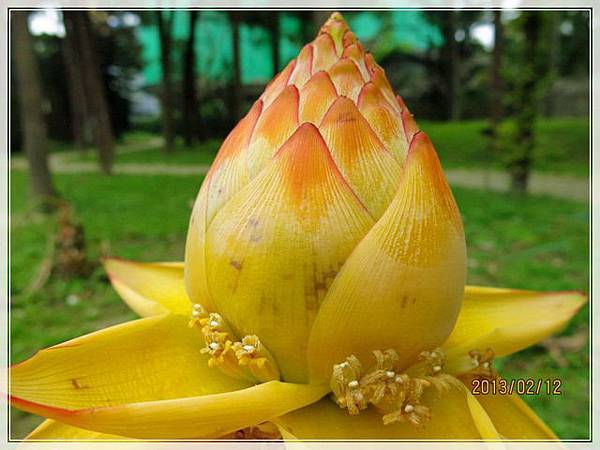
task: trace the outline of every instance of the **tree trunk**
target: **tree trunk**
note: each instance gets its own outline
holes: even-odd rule
[[[447,78],[446,94],[447,102],[447,116],[450,121],[456,121],[460,119],[459,89],[460,77],[460,58],[458,44],[455,37],[458,26],[458,12],[454,11],[446,12],[447,17],[444,29],[445,45],[444,54],[445,52],[445,62]]]
[[[43,111],[43,98],[38,65],[33,48],[33,42],[28,30],[28,12],[12,12],[12,41],[17,83],[19,90],[19,107],[22,123],[24,151],[29,164],[30,174],[29,178],[30,188],[34,198],[44,206],[50,206],[56,192],[53,186],[49,169],[47,155],[48,151],[47,132]]]
[[[195,41],[195,33],[198,13],[195,9],[189,12],[189,36],[186,46],[184,62],[184,79],[183,94],[184,116],[183,124],[185,145],[191,147],[195,139],[199,137],[198,126],[198,108],[195,71],[196,63],[195,51],[194,47]]]
[[[72,123],[73,141],[76,147],[83,151],[89,142],[87,138],[87,125],[88,108],[86,98],[84,83],[84,75],[81,69],[79,44],[72,21],[65,17],[64,22],[66,31],[66,35],[63,41],[63,58],[67,69],[68,79],[68,89],[71,121]]]
[[[549,36],[547,48],[548,52],[547,65],[547,73],[546,77],[547,83],[547,89],[548,95],[545,96],[544,107],[544,113],[546,116],[550,116],[554,115],[558,105],[556,105],[556,97],[552,91],[552,86],[558,77],[558,63],[560,55],[560,23],[561,13],[557,11],[551,11],[546,15]]]
[[[112,128],[104,84],[101,75],[96,49],[95,35],[88,13],[84,11],[63,11],[65,22],[69,23],[68,27],[72,29],[74,38],[79,42],[79,62],[83,75],[83,81],[87,100],[94,119],[95,138],[98,149],[100,166],[103,173],[110,174],[114,157],[115,140]]]
[[[271,37],[271,54],[273,70],[273,75],[275,75],[279,72],[281,63],[280,60],[280,38],[281,34],[280,29],[280,13],[277,11],[273,11],[271,20],[269,22],[269,30]]]
[[[163,133],[165,144],[164,148],[167,153],[174,149],[175,139],[175,130],[173,106],[173,93],[171,64],[172,42],[172,32],[173,12],[168,13],[169,15],[165,18],[162,11],[156,11],[159,31],[161,50],[162,83],[161,90],[161,110]]]
[[[504,49],[504,30],[502,22],[502,10],[495,10],[493,14],[494,20],[494,47],[492,55],[490,78],[489,133],[489,150],[486,154],[486,162],[489,167],[493,158],[500,153],[500,141],[499,128],[504,112],[503,81],[501,72],[502,70],[502,60]]]
[[[504,48],[504,30],[502,22],[502,10],[494,10],[494,47],[492,55],[491,72],[490,114],[490,124],[492,137],[496,138],[498,125],[502,119],[503,111],[503,82],[501,73],[502,67],[502,59]]]
[[[538,53],[541,22],[541,15],[539,11],[525,11],[522,17],[522,27],[525,39],[523,57],[521,64],[521,77],[518,84],[515,103],[516,115],[516,125],[517,129],[515,147],[516,152],[509,164],[513,190],[518,193],[525,194],[527,190],[530,172],[533,158],[534,140],[534,126],[537,113],[538,85],[541,75],[539,69],[539,57]]]
[[[232,30],[232,79],[231,102],[230,112],[231,116],[231,121],[234,125],[240,118],[241,114],[243,97],[242,92],[241,69],[240,44],[240,17],[238,12],[232,11],[228,13]]]

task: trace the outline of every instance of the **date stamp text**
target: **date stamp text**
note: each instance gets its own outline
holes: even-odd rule
[[[557,378],[535,379],[531,378],[506,380],[501,378],[485,379],[473,379],[470,392],[474,395],[510,395],[514,394],[523,395],[561,395],[562,380]]]

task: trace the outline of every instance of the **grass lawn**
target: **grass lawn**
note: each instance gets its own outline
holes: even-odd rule
[[[536,128],[537,138],[534,169],[540,171],[582,176],[587,176],[589,165],[588,139],[589,127],[587,119],[577,118],[546,118],[539,121]],[[487,140],[482,132],[488,123],[482,120],[454,122],[419,122],[420,127],[430,135],[445,168],[468,167],[488,167],[502,169],[501,155],[490,155],[486,148]],[[149,149],[133,152],[118,152],[132,146],[143,148],[144,142],[156,136],[138,132],[133,132],[126,135],[117,152],[116,163],[195,164],[199,165],[210,164],[220,145],[220,141],[215,138],[187,149],[180,140],[171,153],[165,154],[159,144],[149,145]],[[95,153],[90,150],[85,155],[74,151],[71,160],[78,161],[96,161]],[[66,150],[70,147],[55,142],[54,148]]]
[[[521,198],[503,194],[461,189],[456,189],[455,194],[464,217],[469,253],[469,283],[547,290],[575,289],[588,291],[588,208],[585,204],[539,197]],[[39,349],[91,331],[134,318],[112,290],[100,268],[87,280],[50,280],[41,290],[26,298],[22,293],[34,276],[44,256],[48,235],[55,226],[54,220],[34,212],[27,205],[25,172],[12,171],[11,176],[11,358],[16,363]],[[84,224],[90,258],[96,259],[104,253],[142,260],[181,260],[191,206],[201,181],[198,177],[140,176],[125,175],[108,177],[92,174],[56,176],[56,182],[63,195],[73,203],[77,217]],[[552,358],[538,346],[498,362],[508,376],[539,377],[548,374],[562,379],[562,397],[535,396],[525,398],[562,438],[586,438],[588,430],[588,346],[563,354],[565,361]],[[39,420],[18,411],[12,411],[13,437],[24,436]],[[565,332],[569,336],[587,330],[587,308],[583,308]]]
[[[564,174],[583,176],[587,176],[589,168],[589,121],[584,118],[545,118],[538,121],[535,129],[536,137],[536,145],[534,153],[534,170]],[[419,122],[420,128],[429,134],[443,163],[444,167],[483,167],[502,168],[502,160],[499,155],[492,155],[487,149],[488,141],[483,131],[489,124],[483,120],[454,122]]]
[[[196,144],[192,147],[186,147],[181,139],[177,140],[176,144],[170,153],[165,153],[162,144],[153,142],[161,136],[144,133],[131,132],[125,135],[117,147],[115,158],[115,163],[133,163],[179,165],[210,165],[217,153],[222,141],[218,139],[212,139]],[[92,148],[83,153],[74,151],[69,157],[69,161],[97,161],[97,156]],[[62,146],[63,150],[74,150],[71,148]],[[134,147],[137,151],[126,151]],[[144,146],[149,147],[144,150]]]

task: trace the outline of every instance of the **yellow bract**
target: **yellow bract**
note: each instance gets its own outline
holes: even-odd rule
[[[185,263],[140,263],[108,258],[104,263],[113,286],[133,310],[146,318],[110,328],[47,349],[10,369],[11,403],[18,408],[50,418],[31,434],[30,439],[117,439],[121,437],[165,439],[277,437],[277,428],[285,439],[553,439],[557,438],[521,400],[513,396],[472,396],[466,384],[475,377],[497,377],[491,358],[518,351],[560,330],[587,300],[581,293],[541,293],[465,286],[466,253],[461,217],[431,142],[417,125],[401,98],[395,95],[383,71],[336,13],[267,88],[224,142],[200,190],[189,225]]]
[[[355,249],[337,277],[323,302],[311,333],[308,355],[312,380],[327,380],[332,366],[352,354],[365,361],[374,349],[389,348],[397,350],[404,367],[411,363],[421,351],[435,348],[442,344],[451,331],[459,313],[465,277],[466,260],[464,238],[460,217],[429,140],[422,135],[413,142],[398,191],[387,211]]]

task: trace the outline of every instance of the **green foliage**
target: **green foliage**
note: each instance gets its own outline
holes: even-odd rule
[[[464,217],[469,253],[469,282],[473,283],[545,290],[575,289],[588,290],[588,209],[585,204],[540,197],[519,198],[510,195],[455,188],[455,194]],[[140,176],[106,176],[86,174],[56,176],[57,187],[73,204],[77,218],[84,224],[90,257],[96,260],[102,253],[140,260],[181,260],[190,209],[201,181],[200,177]],[[43,259],[48,235],[55,227],[54,219],[32,213],[27,206],[25,174],[13,171],[11,175],[11,289],[12,297],[11,320],[11,360],[19,361],[39,349],[91,331],[134,318],[112,289],[100,268],[87,280],[69,280],[50,279],[42,289],[28,297],[22,295]],[[501,361],[507,376],[549,376],[562,378],[564,395],[560,397],[540,396],[525,398],[563,438],[582,438],[587,436],[588,382],[587,348],[565,354],[567,365],[559,364],[538,346]],[[14,411],[13,424],[16,433],[25,434],[33,425],[32,418]],[[565,333],[572,335],[587,329],[587,307],[576,318]]]
[[[536,135],[533,170],[583,176],[587,176],[589,171],[589,123],[587,119],[579,118],[546,118],[537,120],[534,128]],[[504,138],[502,142],[503,148],[501,154],[493,155],[488,151],[487,140],[484,132],[488,124],[482,120],[456,122],[419,122],[419,126],[430,136],[445,168],[460,167],[488,167],[500,169],[504,167],[505,158],[510,158],[512,153],[511,140]],[[514,132],[514,123],[506,120],[502,126],[502,135],[507,136]]]
[[[120,164],[138,163],[144,164],[179,165],[210,165],[214,159],[221,144],[221,140],[217,139],[210,139],[197,144],[187,148],[181,140],[177,140],[173,149],[169,154],[165,154],[161,144],[141,146],[138,151],[118,151],[115,156],[115,163]],[[97,157],[93,151],[83,154],[78,152],[74,152],[68,156],[68,161],[96,161]],[[134,143],[130,133],[121,148],[124,149],[130,148]],[[142,134],[147,139],[148,134]]]

